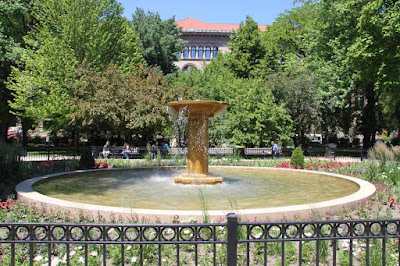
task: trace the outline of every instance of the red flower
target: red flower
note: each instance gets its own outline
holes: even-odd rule
[[[45,162],[41,162],[41,165],[44,167],[49,168],[50,166],[51,165]]]

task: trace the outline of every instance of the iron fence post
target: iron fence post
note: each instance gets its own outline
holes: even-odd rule
[[[237,215],[234,213],[229,213],[227,216],[227,265],[230,266],[236,266],[237,264],[237,247],[238,243],[237,236],[237,226],[238,228],[237,219]]]

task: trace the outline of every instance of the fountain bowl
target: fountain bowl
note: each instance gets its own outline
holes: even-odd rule
[[[118,207],[98,205],[65,200],[47,196],[38,192],[33,189],[34,184],[48,180],[48,179],[68,177],[77,173],[102,173],[106,174],[115,171],[122,170],[117,168],[110,169],[81,170],[47,175],[34,178],[21,182],[16,188],[18,199],[34,204],[38,207],[42,207],[48,210],[56,210],[69,211],[72,215],[85,214],[90,214],[95,216],[100,215],[109,221],[111,217],[122,217],[124,221],[131,221],[133,217],[145,217],[151,221],[171,222],[174,217],[178,217],[182,220],[185,219],[194,218],[201,221],[205,212],[200,209],[188,210],[181,210],[135,208]],[[357,185],[359,188],[356,192],[349,195],[314,203],[274,207],[265,206],[254,208],[210,210],[206,211],[210,220],[216,221],[220,219],[224,219],[228,213],[235,212],[244,220],[254,221],[271,220],[279,220],[296,216],[296,218],[309,219],[312,215],[317,214],[325,215],[326,212],[334,214],[345,208],[352,208],[365,201],[374,195],[375,191],[375,186],[368,182],[360,179],[342,175],[320,172],[303,170],[283,169],[260,167],[224,167],[231,171],[238,171],[256,169],[260,170],[289,171],[296,173],[304,173],[317,174],[331,178],[335,178],[349,181]],[[177,184],[173,186],[180,186],[184,189],[189,188],[181,184]],[[143,169],[145,168],[132,168],[132,170]],[[169,167],[162,167],[157,169],[167,168]],[[167,197],[164,201],[168,201]]]
[[[183,115],[187,117],[190,116],[201,116],[212,117],[217,114],[225,110],[230,104],[222,102],[217,101],[201,100],[186,100],[184,101],[175,101],[167,103],[167,106],[171,108],[176,112],[183,112]]]

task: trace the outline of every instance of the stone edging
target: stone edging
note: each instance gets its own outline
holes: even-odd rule
[[[75,215],[79,213],[91,214],[96,216],[100,214],[107,220],[112,214],[116,217],[122,216],[126,220],[135,216],[139,218],[144,217],[154,221],[170,222],[174,216],[179,216],[180,219],[185,219],[194,218],[201,221],[203,216],[203,211],[164,210],[146,209],[137,209],[96,205],[68,201],[49,197],[34,191],[32,187],[35,183],[46,179],[64,175],[86,172],[119,170],[128,168],[113,168],[109,169],[80,170],[47,175],[34,178],[24,181],[17,185],[16,189],[18,198],[37,205],[43,207],[68,211]],[[351,181],[359,185],[360,189],[356,192],[350,195],[336,199],[316,203],[278,207],[236,210],[215,210],[207,211],[208,218],[215,221],[226,216],[229,212],[235,212],[240,216],[242,220],[256,221],[271,220],[280,220],[283,218],[290,218],[294,216],[305,219],[309,218],[313,213],[324,214],[327,212],[336,213],[344,207],[353,208],[362,202],[373,196],[376,190],[374,185],[366,181],[357,178],[336,174],[304,170],[284,169],[280,168],[258,167],[256,169],[271,169],[281,171],[298,171],[329,176],[343,179]],[[255,168],[253,167],[217,166],[222,168],[226,167],[242,169]]]

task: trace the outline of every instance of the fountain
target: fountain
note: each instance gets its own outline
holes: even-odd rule
[[[204,216],[204,204],[206,204],[207,214],[212,219],[218,219],[231,212],[236,212],[244,219],[280,219],[294,215],[306,218],[315,213],[336,212],[345,206],[352,207],[375,194],[375,187],[368,182],[356,178],[334,174],[303,170],[281,169],[261,167],[210,167],[212,175],[208,171],[208,119],[227,108],[227,103],[211,101],[178,101],[168,103],[169,108],[186,116],[188,120],[188,164],[187,169],[180,167],[139,167],[123,169],[102,169],[82,170],[65,173],[60,173],[33,178],[22,182],[16,187],[18,198],[48,208],[68,210],[75,214],[84,213],[97,213],[107,217],[118,215],[129,218],[134,214],[139,216],[150,217],[166,222],[177,215],[181,218],[195,217],[199,219]],[[201,201],[198,196],[200,192],[203,196]],[[205,184],[216,184],[211,186]]]
[[[173,178],[176,183],[189,184],[214,184],[222,182],[222,177],[216,177],[208,173],[208,149],[209,145],[208,136],[208,120],[216,114],[220,113],[228,107],[227,103],[215,101],[197,100],[189,100],[185,101],[176,101],[167,103],[168,107],[177,112],[182,114],[188,118],[188,161],[187,172]]]

